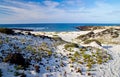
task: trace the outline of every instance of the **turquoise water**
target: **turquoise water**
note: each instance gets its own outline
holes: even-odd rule
[[[46,23],[48,24],[45,23],[43,24],[0,24],[0,27],[9,28],[13,28],[26,29],[32,29],[36,31],[54,31],[58,32],[65,31],[77,31],[79,30],[75,28],[78,26],[111,26],[120,25],[120,24],[101,24],[93,23],[95,24],[87,23],[88,24],[84,23]]]

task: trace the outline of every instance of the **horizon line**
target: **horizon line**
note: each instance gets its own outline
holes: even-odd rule
[[[48,23],[0,23],[0,25],[15,25],[13,24],[17,25],[15,24],[21,24],[22,25],[23,24],[120,24],[120,23],[93,23],[89,22],[89,23],[88,22],[82,23],[73,23],[69,22],[71,23],[65,22],[66,23],[61,22],[53,23],[54,22],[50,22]]]

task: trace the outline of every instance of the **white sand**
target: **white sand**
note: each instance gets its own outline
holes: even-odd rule
[[[101,47],[102,48],[106,50],[112,55],[113,59],[108,62],[101,65],[95,65],[94,68],[96,70],[92,72],[96,75],[93,75],[93,77],[120,77],[120,45],[103,45],[105,46],[101,46]],[[64,67],[59,68],[58,67],[59,71],[53,72],[49,72],[43,67],[41,67],[41,71],[40,73],[36,73],[34,70],[28,71],[24,71],[27,76],[29,77],[92,77],[87,75],[86,74],[82,75],[78,73],[74,72],[76,71],[71,72],[71,69],[69,64],[66,63],[68,63],[68,59],[62,60],[60,58],[56,58],[60,61],[58,62],[59,64],[61,60],[62,61],[66,61],[65,62],[67,65]],[[44,35],[52,37],[52,36],[57,35],[63,39],[63,40],[74,43],[78,43],[74,39],[80,35],[85,34],[91,31],[81,31],[79,32],[63,32],[59,33],[51,32],[30,32],[37,35]],[[3,77],[15,77],[13,72],[9,72],[8,69],[10,69],[14,71],[15,71],[14,66],[13,68],[14,64],[13,66],[9,66],[8,64],[4,63],[0,63],[0,69],[2,69],[3,73]],[[41,42],[43,42],[43,40],[42,40],[38,38],[29,37],[25,36],[16,36],[17,38],[22,39],[32,40],[32,43],[27,43],[30,44],[34,44],[36,45],[40,43]],[[68,52],[65,52],[64,49],[64,45],[61,45],[56,48],[58,49],[54,51],[57,52],[60,56],[60,53],[65,56],[67,56]],[[52,66],[54,66],[58,65],[54,63],[55,59],[54,57],[52,58],[51,59],[48,64],[46,62],[46,66],[51,66],[51,68],[55,68]],[[99,45],[95,44],[97,43],[92,43],[87,46],[100,47]],[[51,41],[45,39],[44,42],[46,42],[50,44],[51,44]],[[19,40],[13,40],[11,39],[13,43],[15,43]],[[0,48],[3,49],[8,50],[6,49],[10,47],[5,46],[3,46],[6,48]],[[67,71],[66,76],[64,76],[64,72],[66,71],[66,73]],[[1,35],[4,37],[6,37],[6,35],[4,35],[0,34]],[[99,32],[103,30],[98,30],[100,31],[96,31],[94,32]],[[46,61],[44,58],[43,62],[45,63]],[[12,38],[14,37],[10,36],[8,37],[12,37]],[[18,46],[20,46],[19,43]]]

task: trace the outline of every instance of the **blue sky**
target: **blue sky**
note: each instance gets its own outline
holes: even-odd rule
[[[120,23],[120,8],[119,10],[120,4],[120,0],[0,0],[0,24],[9,23]]]

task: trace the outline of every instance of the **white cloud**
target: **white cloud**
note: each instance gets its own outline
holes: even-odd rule
[[[60,4],[57,2],[49,1],[45,1],[43,2],[44,4],[45,5],[49,8],[54,8],[58,6]]]
[[[94,7],[90,8],[87,8],[78,4],[81,4],[81,0],[76,0],[76,2],[72,1],[72,0],[67,3],[65,2],[60,3],[51,1],[44,1],[42,5],[42,3],[28,2],[29,3],[15,1],[11,0],[7,1],[5,1],[5,3],[0,5],[0,9],[5,9],[4,10],[4,12],[8,13],[8,15],[4,14],[6,15],[0,14],[1,19],[0,17],[0,23],[24,23],[45,22],[116,22],[120,21],[119,16],[120,18],[120,13],[117,12],[120,12],[119,8],[116,4],[116,6],[113,6],[109,4],[103,2],[99,2],[97,1]],[[76,8],[78,9],[64,9],[64,7],[62,8],[57,8],[63,4],[67,6],[69,5],[73,5],[78,1],[79,1],[77,5],[80,5]],[[13,5],[10,5],[11,4]],[[3,10],[0,10],[1,11]]]

